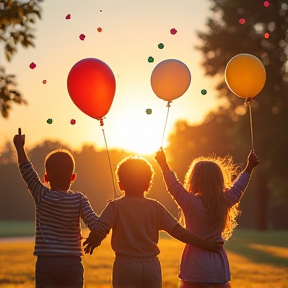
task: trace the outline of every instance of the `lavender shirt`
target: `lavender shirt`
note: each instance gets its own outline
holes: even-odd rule
[[[210,252],[190,245],[186,245],[183,252],[180,267],[179,277],[184,281],[195,282],[225,282],[230,281],[230,273],[229,264],[226,252],[224,248],[218,253]],[[175,202],[182,208],[185,218],[187,231],[188,230],[199,237],[205,239],[212,239],[215,241],[223,241],[219,227],[209,219],[207,212],[199,196],[188,192],[178,180],[173,171],[164,171],[163,175],[168,190]],[[244,172],[240,176],[231,189],[230,189],[225,192],[229,200],[231,206],[239,202],[244,192],[248,185],[250,177],[250,173]]]

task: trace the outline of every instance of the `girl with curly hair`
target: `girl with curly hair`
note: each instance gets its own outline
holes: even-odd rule
[[[174,172],[171,171],[167,163],[165,154],[162,148],[156,153],[155,158],[162,170],[165,183],[170,194],[174,200],[181,209],[186,223],[186,229],[201,238],[217,242],[221,242],[230,238],[234,229],[237,224],[236,218],[240,213],[238,209],[239,202],[248,185],[252,171],[260,163],[257,157],[252,150],[248,156],[246,168],[237,176],[238,167],[234,164],[231,157],[200,157],[192,161],[186,174],[184,185],[179,182]],[[230,272],[228,259],[224,247],[218,253],[206,251],[200,248],[186,245],[183,252],[180,267],[179,277],[181,280],[181,288],[226,288],[230,287]]]

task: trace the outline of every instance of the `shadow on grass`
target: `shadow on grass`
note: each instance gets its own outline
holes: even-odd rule
[[[225,249],[228,251],[239,254],[246,258],[255,263],[262,264],[266,264],[273,265],[279,267],[288,267],[288,231],[279,231],[263,232],[243,230],[236,230],[232,237],[229,241],[225,243]],[[271,247],[275,248],[286,249],[284,253],[276,255],[270,252]],[[263,249],[260,250],[252,247],[257,245],[260,245]],[[265,247],[267,247],[267,251],[265,251]]]

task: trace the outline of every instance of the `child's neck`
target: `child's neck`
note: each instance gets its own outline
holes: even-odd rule
[[[63,186],[59,186],[51,185],[50,183],[50,190],[55,191],[67,192],[69,190],[69,186],[67,190],[67,188],[65,185],[65,187]]]

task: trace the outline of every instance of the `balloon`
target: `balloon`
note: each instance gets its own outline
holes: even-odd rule
[[[188,88],[190,84],[191,80],[191,75],[189,70],[187,66],[182,62],[178,60],[174,59],[168,59],[159,63],[153,70],[151,76],[151,85],[154,92],[157,96],[162,99],[167,101],[171,101],[178,98],[184,94]]]
[[[252,98],[256,96],[263,89],[266,79],[266,73],[265,68],[262,62],[256,57],[250,54],[241,53],[235,56],[229,61],[226,67],[225,72],[225,79],[226,83],[231,91],[238,96],[244,98]]]
[[[101,60],[93,58],[87,58],[79,61],[70,70],[67,80],[67,86],[69,95],[76,106],[83,112],[89,116],[96,119],[100,119],[106,115],[110,109],[114,97],[116,86],[115,76],[109,66]]]

